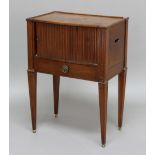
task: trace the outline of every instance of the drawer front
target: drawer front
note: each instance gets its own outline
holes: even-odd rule
[[[46,58],[54,60],[60,60],[68,61],[76,63],[97,64],[97,50],[96,35],[97,31],[96,28],[83,27],[71,26],[66,26],[53,24],[41,23],[36,23],[37,46],[37,54],[39,57]]]
[[[48,74],[59,75],[69,77],[83,79],[88,80],[97,81],[97,65],[85,65],[70,63],[60,61],[56,61],[43,58],[38,58],[40,57],[35,56],[34,61],[34,68],[37,72],[50,73]]]

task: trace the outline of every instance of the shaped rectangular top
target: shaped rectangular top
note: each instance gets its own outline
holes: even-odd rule
[[[86,14],[72,13],[63,12],[57,11],[53,11],[55,12],[52,12],[37,16],[29,18],[27,18],[27,20],[43,22],[48,23],[58,24],[65,25],[78,26],[95,27],[101,27],[106,28],[120,22],[124,20],[126,18],[120,17],[111,16],[93,15]]]

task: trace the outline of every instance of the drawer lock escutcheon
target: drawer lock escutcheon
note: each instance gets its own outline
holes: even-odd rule
[[[70,68],[66,65],[63,65],[61,71],[64,73],[68,73],[69,69]]]

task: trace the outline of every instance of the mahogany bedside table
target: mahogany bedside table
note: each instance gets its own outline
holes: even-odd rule
[[[89,80],[98,82],[99,94],[100,119],[101,129],[101,136],[102,146],[105,146],[106,140],[107,105],[108,87],[108,81],[117,74],[118,76],[118,124],[119,130],[122,126],[123,112],[124,104],[125,88],[127,68],[127,46],[128,24],[128,18],[96,15],[80,14],[60,12],[53,12],[33,17],[27,19],[28,43],[28,75],[29,89],[32,124],[33,132],[36,132],[36,94],[37,72],[53,74],[54,107],[54,113],[56,117],[58,113],[59,87],[60,76]]]

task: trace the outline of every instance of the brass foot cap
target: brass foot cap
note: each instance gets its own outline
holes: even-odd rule
[[[118,130],[121,131],[122,129],[122,127],[118,127]]]
[[[58,116],[58,114],[55,114],[54,117],[57,118]]]
[[[36,130],[32,130],[33,133],[36,133]]]
[[[106,144],[102,144],[102,147],[105,148]]]

